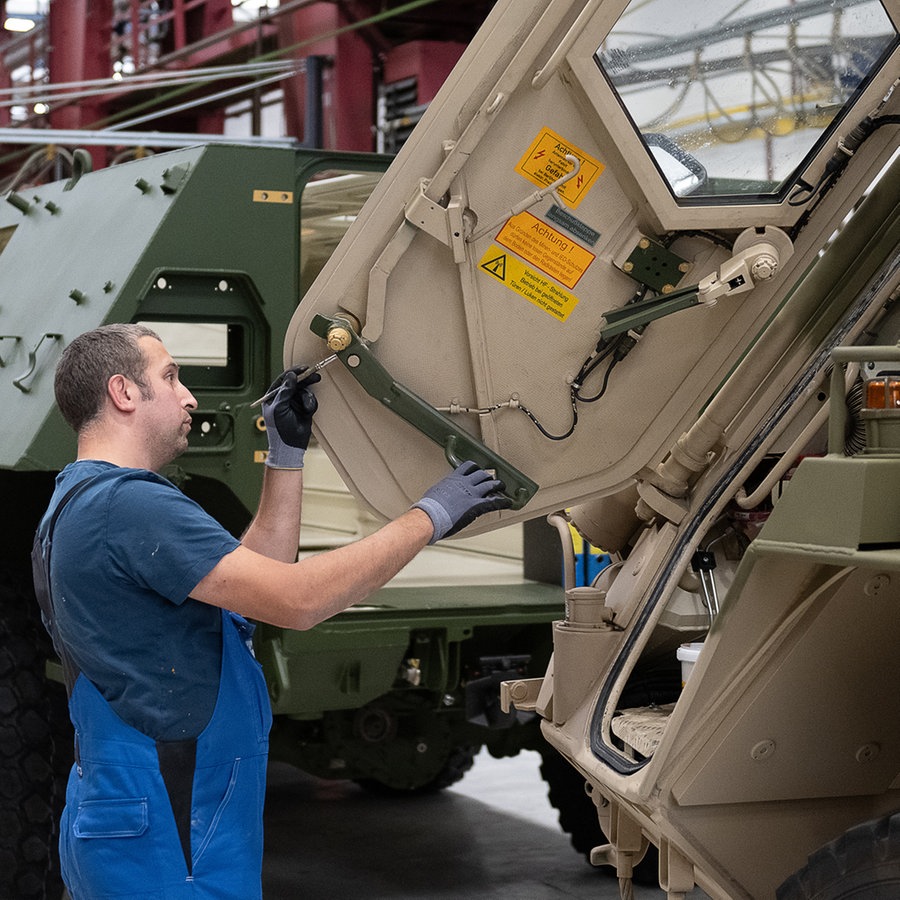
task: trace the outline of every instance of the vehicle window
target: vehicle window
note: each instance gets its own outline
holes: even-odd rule
[[[244,385],[244,325],[222,322],[148,321],[141,322],[159,335],[169,352],[181,368],[180,380],[190,388],[236,388]]]
[[[301,197],[301,294],[307,290],[332,253],[381,177],[382,172],[365,172],[330,169],[319,172],[305,185]]]
[[[673,4],[667,0],[631,0],[595,57],[674,196],[692,201],[731,196],[775,200],[793,183],[805,160],[818,149],[898,42],[898,34],[881,3],[876,0],[803,0],[789,5],[780,0],[740,0],[724,5],[694,0]]]

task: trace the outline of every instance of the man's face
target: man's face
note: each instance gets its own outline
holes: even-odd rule
[[[145,440],[152,464],[149,468],[159,470],[186,450],[191,423],[190,410],[196,409],[197,403],[192,394],[179,380],[179,368],[161,342],[151,337],[141,337],[138,343],[147,362],[144,377],[146,398],[141,401],[145,415],[142,420],[145,427]]]

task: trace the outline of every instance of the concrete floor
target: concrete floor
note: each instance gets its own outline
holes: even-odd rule
[[[349,783],[320,781],[279,763],[270,766],[266,814],[266,850],[263,878],[265,900],[380,900],[436,900],[443,897],[471,900],[554,900],[558,898],[619,898],[616,878],[592,867],[572,847],[560,829],[538,770],[539,756],[531,751],[512,759],[497,760],[482,751],[473,768],[457,786],[435,795],[415,798],[378,798]],[[641,886],[635,888],[636,900],[659,900],[665,893]],[[696,890],[691,899],[706,895]]]

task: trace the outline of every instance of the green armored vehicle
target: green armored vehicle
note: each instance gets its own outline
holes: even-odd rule
[[[31,593],[28,541],[51,493],[54,476],[75,454],[74,440],[53,403],[53,370],[63,346],[76,335],[106,321],[144,321],[164,336],[198,402],[188,450],[166,474],[238,536],[256,507],[267,440],[258,408],[252,405],[283,367],[282,342],[299,300],[385,170],[386,159],[289,149],[211,145],[174,152],[8,194],[0,205],[0,489],[3,499],[0,586],[0,896],[43,898],[45,877],[53,884],[52,846],[72,742],[61,685],[45,679],[58,676]],[[505,713],[499,707],[499,680],[543,672],[551,651],[550,623],[563,609],[559,588],[523,578],[522,529],[514,526],[490,538],[455,542],[450,549],[432,548],[372,601],[305,633],[260,626],[255,649],[267,676],[275,721],[271,754],[321,777],[353,779],[376,791],[410,792],[438,789],[459,780],[483,745],[499,756],[542,744],[536,715]],[[375,517],[353,500],[321,449],[313,447],[307,459],[302,553],[311,553],[355,539],[376,526]]]

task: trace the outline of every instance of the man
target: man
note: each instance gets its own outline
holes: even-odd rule
[[[400,517],[356,543],[297,562],[303,463],[317,401],[310,388],[321,377],[289,369],[276,383],[277,393],[262,406],[270,446],[258,512],[239,542],[157,472],[185,450],[196,400],[180,381],[178,367],[154,332],[138,325],[108,325],[79,336],[65,349],[56,372],[57,405],[78,436],[78,459],[63,470],[36,540],[36,589],[67,674],[77,751],[59,834],[63,876],[73,900],[112,898],[252,898],[261,896],[262,810],[271,711],[262,674],[249,649],[251,630],[243,616],[289,628],[306,629],[368,596],[392,577],[425,546],[465,526],[480,514],[510,506],[500,483],[471,463],[464,463]]]

